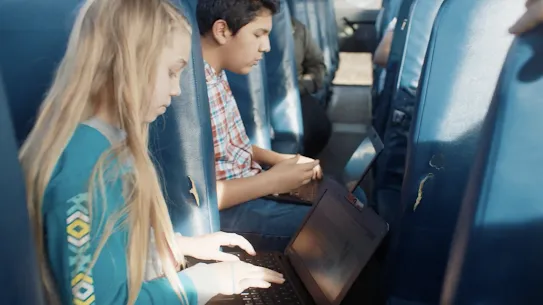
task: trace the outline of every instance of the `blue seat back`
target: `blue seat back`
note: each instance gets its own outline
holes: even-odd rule
[[[293,17],[299,21],[303,24],[309,29],[309,19],[307,5],[305,0],[288,0],[287,3],[288,4],[291,15]]]
[[[23,176],[17,157],[18,148],[3,84],[2,76],[0,74],[0,137],[1,141],[0,148],[0,191],[2,195],[0,202],[0,242],[4,246],[0,254],[0,259],[3,263],[0,275],[0,294],[3,304],[25,305],[27,304],[40,305],[44,304],[40,275],[28,213],[26,202],[26,194]],[[0,29],[2,23],[0,20]]]
[[[377,96],[377,100],[373,102],[373,126],[381,138],[384,138],[384,132],[386,128],[387,120],[390,107],[390,101],[395,91],[395,86],[398,82],[400,67],[403,58],[407,36],[409,23],[411,22],[410,17],[414,7],[415,0],[404,0],[395,17],[397,18],[396,26],[394,30],[392,43],[385,71],[386,73],[381,94]],[[380,73],[377,77],[377,82],[373,86],[379,86],[379,82],[383,82]],[[385,26],[388,27],[388,22]]]
[[[388,207],[401,216],[401,224],[391,224],[397,235],[391,251],[391,282],[390,293],[392,297],[415,302],[434,304],[438,303],[447,260],[461,202],[480,136],[481,125],[488,110],[501,68],[513,38],[508,32],[508,28],[523,10],[523,2],[504,0],[450,0],[443,3],[434,24],[417,96],[417,109],[409,139],[406,171],[402,191],[401,207]]]
[[[227,72],[228,80],[232,91],[235,98],[247,133],[252,143],[262,148],[271,149],[271,131],[269,107],[269,94],[267,88],[267,74],[265,64],[265,58],[263,58],[259,64],[253,68],[248,75],[243,75]]]
[[[191,61],[184,71],[181,79],[182,93],[180,97],[175,98],[165,116],[165,120],[158,119],[153,127],[152,138],[152,150],[162,170],[169,207],[170,214],[176,231],[186,235],[198,235],[218,231],[220,224],[216,193],[216,184],[214,160],[214,151],[211,128],[210,113],[206,82],[198,28],[195,15],[197,0],[171,0],[188,20],[192,27],[192,38]],[[191,194],[192,181],[198,196]]]
[[[376,169],[376,176],[375,187],[379,205],[385,207],[393,205],[400,201],[401,190],[405,168],[405,161],[408,137],[412,119],[416,97],[416,91],[433,25],[435,18],[443,0],[413,0],[405,26],[396,30],[406,37],[402,46],[394,45],[401,50],[396,50],[391,57],[394,69],[390,71],[392,75],[385,80],[391,83],[384,86],[392,91],[382,95],[381,106],[390,102],[390,109],[382,118],[387,121],[383,133],[384,149],[378,161]],[[406,5],[409,0],[404,1]]]
[[[331,0],[326,0],[327,7],[324,9],[328,12],[329,18],[329,24],[328,31],[331,43],[332,49],[331,53],[332,57],[332,63],[335,69],[334,72],[334,76],[339,66],[339,55],[340,51],[339,46],[339,32],[338,28],[336,11],[335,6],[335,1]]]
[[[274,131],[274,138],[272,142],[272,148],[276,151],[283,153],[295,153],[303,151],[303,123],[302,119],[300,98],[298,86],[295,60],[294,55],[294,45],[290,12],[286,1],[280,1],[281,8],[279,12],[273,16],[273,28],[270,34],[271,51],[265,56],[268,83],[269,101],[269,106],[272,126]]]
[[[198,234],[218,230],[219,226],[215,189],[215,181],[209,110],[198,33],[194,16],[195,12],[191,4],[185,0],[175,2],[185,13],[194,27],[193,34],[192,60],[181,78],[183,95],[175,100],[164,119],[157,119],[157,126],[153,126],[150,142],[165,178],[165,187],[172,219],[176,230],[187,235]],[[6,76],[6,92],[12,106],[12,112],[19,145],[25,139],[32,126],[37,110],[50,83],[54,72],[64,52],[68,38],[80,1],[74,0],[63,0],[48,2],[22,0],[3,3],[0,12],[0,22],[2,31],[2,46],[0,50],[0,64]],[[189,191],[191,186],[188,176],[193,180],[199,195],[199,207]]]
[[[543,129],[543,105],[540,98],[543,85],[543,26],[518,39],[511,48],[482,131],[481,140],[462,205],[443,290],[442,304],[491,304],[495,305],[518,304],[538,304],[543,297],[540,282],[543,266],[541,262],[543,251],[541,240],[543,233],[543,211],[541,207],[543,196],[541,189],[541,174],[543,170],[543,143],[539,131]]]
[[[393,20],[392,19],[398,16],[400,9],[402,5],[406,0],[389,0],[383,2],[383,7],[384,11],[381,19],[381,23],[380,27],[381,31],[378,36],[379,41],[383,36],[385,34],[384,31],[389,23]]]
[[[308,19],[308,24],[305,24],[310,32],[312,37],[316,43],[322,50],[324,47],[324,43],[323,39],[320,34],[319,23],[320,22],[318,12],[318,8],[316,0],[301,0],[306,2],[306,6]],[[295,1],[301,1],[297,0]]]
[[[335,41],[331,41],[329,37],[332,31],[337,31],[337,27],[333,30],[329,25],[328,21],[334,13],[330,11],[330,5],[333,9],[333,5],[327,0],[317,2],[310,0],[288,0],[289,9],[293,16],[305,26],[307,31],[311,36],[315,43],[323,52],[323,57],[327,68],[323,82],[323,87],[312,96],[317,99],[321,105],[325,106],[328,99],[333,78],[339,64],[339,47],[337,39],[337,33],[334,37]],[[324,45],[325,42],[321,30],[324,16],[328,26],[324,26],[327,32],[327,38],[330,43],[328,46]],[[329,50],[329,59],[324,52],[325,48]],[[333,25],[335,26],[335,20]]]
[[[330,29],[332,26],[331,14],[329,5],[328,4],[328,0],[308,0],[311,1],[315,1],[317,6],[317,10],[319,21],[318,25],[319,27],[319,31],[323,45],[322,50],[326,67],[327,67],[327,74],[330,80],[334,77],[337,67],[335,62],[333,59],[335,56],[336,49],[333,42],[332,38],[330,34]]]

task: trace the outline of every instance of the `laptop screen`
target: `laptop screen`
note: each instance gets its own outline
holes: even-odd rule
[[[350,192],[353,192],[376,158],[383,148],[383,144],[374,130],[372,128],[366,138],[362,141],[349,160],[344,168],[341,179],[346,187]]]
[[[344,198],[340,198],[332,191],[326,191],[290,245],[287,249],[287,254],[296,272],[317,304],[339,304],[369,259],[388,230],[387,224],[369,208],[364,207],[358,202],[358,207]]]

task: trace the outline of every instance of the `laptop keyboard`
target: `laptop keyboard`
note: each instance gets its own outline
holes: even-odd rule
[[[245,291],[241,294],[241,296],[245,305],[299,305],[301,304],[289,281],[285,281],[283,285],[272,284],[270,288],[266,289],[262,289],[252,288]],[[243,261],[259,266],[263,267],[282,273],[284,273],[279,263],[273,254],[274,253],[261,253],[254,257],[248,256],[243,256]]]

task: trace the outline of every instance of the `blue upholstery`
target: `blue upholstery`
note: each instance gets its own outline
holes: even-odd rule
[[[165,186],[171,214],[175,229],[186,235],[205,233],[218,230],[219,222],[215,191],[215,181],[209,110],[197,29],[193,33],[193,59],[181,80],[183,93],[181,97],[175,100],[164,119],[157,120],[159,127],[152,130],[150,140],[166,181]],[[0,50],[0,64],[5,74],[10,76],[6,80],[6,91],[12,107],[12,111],[19,143],[23,141],[30,129],[38,107],[50,83],[56,66],[63,54],[79,1],[73,0],[63,0],[48,2],[23,0],[3,2],[0,17],[0,27],[2,31],[2,46]],[[200,207],[196,207],[194,198],[189,192],[189,181],[187,176],[191,176],[196,186],[200,199]],[[187,13],[189,9],[187,1],[177,2]],[[190,21],[194,26],[194,8],[191,8]]]
[[[0,191],[2,195],[0,202],[0,239],[3,249],[0,253],[0,259],[3,263],[0,275],[0,294],[3,304],[23,305],[28,304],[40,305],[44,304],[38,265],[26,204],[26,196],[23,175],[17,157],[17,144],[15,137],[2,79],[0,74],[0,137],[1,141],[0,148]],[[0,18],[4,18],[4,14],[0,13]],[[0,7],[4,3],[0,2]]]
[[[273,28],[270,34],[271,51],[265,55],[268,84],[269,98],[269,106],[271,118],[271,123],[274,130],[274,139],[272,143],[273,150],[283,153],[297,153],[303,151],[303,124],[301,111],[301,107],[294,54],[294,44],[292,32],[292,25],[290,21],[290,13],[286,1],[281,1],[281,8],[279,12],[273,16]]]
[[[543,235],[543,211],[541,207],[543,196],[541,189],[541,174],[543,170],[543,143],[540,132],[543,128],[543,105],[540,98],[543,85],[543,26],[518,39],[511,48],[507,59],[483,128],[479,147],[461,209],[443,292],[442,304],[490,304],[497,305],[520,304],[539,304],[543,298],[540,282],[543,266],[540,261],[543,256],[543,245],[540,240]]]
[[[309,29],[309,18],[307,9],[307,5],[305,0],[288,0],[287,3],[292,16],[303,24]]]
[[[337,23],[337,19],[335,5],[335,0],[326,0],[327,5],[326,9],[329,15],[329,24],[328,31],[331,43],[332,49],[332,63],[335,67],[334,74],[339,67],[339,52],[340,54],[339,45],[339,32]]]
[[[409,23],[412,21],[409,18],[413,9],[413,2],[416,0],[404,0],[396,16],[397,20],[392,43],[386,69],[386,76],[384,82],[383,90],[377,98],[379,99],[373,103],[373,125],[380,137],[384,139],[384,130],[385,132],[390,106],[390,101],[394,93],[398,82],[398,78],[405,48],[405,44],[407,36]],[[379,74],[377,77],[377,83],[382,81]],[[388,27],[388,23],[384,26]],[[378,86],[378,84],[374,84],[374,86]]]
[[[326,4],[325,0],[308,0],[307,7],[315,6],[315,16],[318,21],[316,24],[318,30],[318,34],[320,38],[320,46],[323,53],[324,59],[325,64],[327,68],[327,76],[325,82],[330,84],[331,78],[335,73],[335,69],[332,63],[332,55],[330,39],[328,29],[329,25],[330,26],[328,17],[329,9]],[[312,22],[311,27],[315,26]],[[314,33],[312,28],[310,32]]]
[[[163,120],[158,119],[153,127],[152,138],[151,142],[153,151],[162,170],[169,206],[170,214],[176,231],[186,235],[198,235],[218,231],[220,226],[216,192],[216,185],[214,161],[214,153],[211,129],[210,114],[199,33],[195,16],[196,0],[178,0],[173,2],[189,20],[192,27],[192,60],[183,73],[181,81],[182,89],[182,95],[173,101]],[[199,197],[199,207],[194,197],[190,192],[191,186],[189,176],[193,181]]]
[[[404,304],[407,300],[421,304],[438,304],[447,259],[460,205],[481,133],[481,124],[488,110],[501,68],[513,38],[507,30],[523,10],[524,2],[504,0],[452,0],[444,2],[435,21],[417,96],[417,109],[409,140],[406,172],[402,192],[401,207],[392,206],[388,207],[390,213],[401,212],[401,225],[391,224],[395,241],[391,250],[390,294],[395,301],[390,304]]]
[[[405,37],[404,44],[397,47],[404,50],[393,54],[392,59],[394,70],[389,71],[392,77],[387,77],[386,81],[394,83],[385,86],[392,92],[385,93],[379,102],[390,104],[390,109],[386,115],[383,112],[383,118],[386,122],[383,141],[385,145],[376,167],[376,179],[375,183],[376,197],[380,206],[396,205],[400,200],[405,164],[408,137],[413,115],[416,98],[416,92],[434,21],[443,0],[413,0],[411,10],[404,30],[398,29]]]
[[[402,2],[412,2],[412,0],[384,0],[382,4],[382,8],[377,20],[375,21],[380,23],[376,27],[376,34],[378,44],[382,39],[385,33],[384,32],[392,19],[399,16]],[[375,118],[378,111],[380,96],[379,88],[381,88],[383,80],[381,78],[381,74],[384,68],[374,65],[372,91],[372,109],[373,117]],[[404,13],[402,13],[403,18],[400,20],[404,20],[407,15],[404,8]],[[397,40],[398,34],[394,32],[394,40]],[[377,128],[374,119],[374,127]],[[411,6],[407,3],[407,7]],[[381,137],[383,133],[379,133]],[[394,48],[391,48],[391,53],[392,51]]]
[[[271,149],[271,130],[270,119],[267,84],[267,75],[265,67],[265,59],[262,59],[257,66],[254,67],[248,75],[238,75],[227,71],[227,75],[230,86],[237,103],[246,131],[252,143],[266,149]]]
[[[288,0],[289,9],[292,15],[306,27],[312,38],[323,52],[323,57],[325,61],[326,68],[326,74],[323,81],[323,87],[317,92],[313,96],[319,101],[322,106],[326,105],[333,77],[332,71],[334,74],[338,67],[338,60],[335,60],[335,56],[339,58],[339,45],[335,51],[324,45],[324,37],[321,32],[322,9],[318,4],[318,3],[311,0]],[[325,49],[329,50],[328,58],[324,51]],[[331,27],[325,26],[326,30],[329,32]],[[328,15],[325,14],[326,20],[328,20]],[[322,3],[328,5],[326,2]]]
[[[297,1],[306,1],[306,6],[308,19],[308,23],[306,25],[311,33],[312,37],[322,50],[324,47],[324,43],[323,38],[320,34],[319,23],[320,22],[318,12],[318,8],[316,4],[316,0],[294,0]]]
[[[384,30],[385,30],[387,26],[393,18],[398,16],[400,9],[402,5],[406,0],[389,0],[385,2],[383,2],[383,4],[384,12],[381,21],[380,29],[381,27],[381,32],[378,38],[380,40],[384,34]]]

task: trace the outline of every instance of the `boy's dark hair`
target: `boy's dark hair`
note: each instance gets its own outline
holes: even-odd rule
[[[212,28],[214,23],[218,20],[224,20],[234,35],[243,27],[255,19],[262,9],[266,9],[270,11],[272,15],[278,12],[280,5],[280,0],[198,0],[197,8],[196,12],[199,29],[201,35],[207,34]]]

